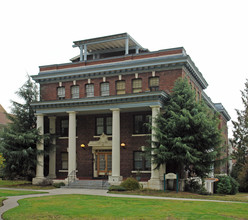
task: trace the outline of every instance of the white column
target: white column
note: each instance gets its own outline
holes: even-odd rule
[[[156,168],[156,164],[153,163],[153,159],[152,158],[151,165],[151,179],[149,181],[149,188],[156,189],[161,189],[162,185],[161,181],[160,180],[160,174],[159,169],[154,169]],[[160,106],[150,106],[152,109],[152,127],[156,127],[155,119],[160,112]],[[156,141],[155,132],[153,128],[151,133],[152,135],[151,140],[152,138],[152,142]],[[155,147],[153,143],[152,146],[153,149]],[[151,153],[153,154],[154,152],[152,151]]]
[[[42,153],[43,154],[38,154],[37,157],[36,173],[36,177],[34,178],[33,178],[32,182],[33,184],[37,184],[41,183],[44,179],[44,154]],[[42,114],[37,114],[37,129],[39,130],[39,134],[42,135],[44,135],[44,115]],[[42,138],[36,145],[38,151],[43,151],[44,149],[44,143]]]
[[[80,45],[79,49],[80,47],[80,61],[83,61],[83,45]]]
[[[87,59],[87,45],[85,43],[84,48],[84,61],[88,60]]]
[[[128,55],[129,53],[129,38],[127,37],[125,41],[125,55]]]
[[[52,142],[53,145],[51,149],[50,148],[49,157],[49,173],[48,177],[52,179],[56,178],[56,145],[56,139],[54,136]],[[56,133],[56,117],[49,117],[49,126],[50,134],[53,135]]]
[[[68,112],[69,114],[69,132],[68,149],[68,178],[72,178],[76,177],[76,112],[72,111],[73,112]]]
[[[122,178],[120,175],[120,109],[116,108],[117,109],[110,109],[112,112],[112,176],[109,176],[109,182],[114,185],[115,184],[119,184],[122,179]]]
[[[136,54],[140,53],[139,52],[139,47],[136,47]]]

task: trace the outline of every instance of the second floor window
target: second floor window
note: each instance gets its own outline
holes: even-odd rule
[[[71,96],[73,99],[78,98],[79,98],[79,86],[75,86],[77,85],[71,87]]]
[[[96,135],[102,135],[103,133],[109,135],[113,134],[112,133],[112,117],[97,117],[96,120]]]
[[[132,82],[132,89],[133,93],[137,93],[142,92],[142,79],[134,79]]]
[[[69,120],[65,119],[67,120],[61,120],[61,128],[60,132],[62,137],[68,137],[69,125]]]
[[[94,97],[94,84],[86,84],[86,97]]]
[[[142,115],[135,115],[134,118],[134,134],[147,134],[149,133],[149,129],[146,125],[146,123],[149,123],[150,121],[151,116],[149,115],[145,115],[146,114]]]
[[[59,99],[64,99],[65,97],[65,87],[58,87],[57,90],[57,95]]]
[[[107,82],[103,82],[105,83],[101,83],[101,96],[109,96],[109,83]]]
[[[117,81],[116,84],[116,93],[117,95],[124,94],[125,94],[125,81]]]
[[[149,85],[150,91],[158,91],[159,89],[159,77],[151,77],[153,78],[149,78]]]

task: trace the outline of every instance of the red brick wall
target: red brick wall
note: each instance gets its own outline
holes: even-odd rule
[[[88,179],[93,177],[93,161],[92,148],[87,146],[90,141],[95,141],[100,139],[92,137],[95,135],[95,115],[88,115],[86,116],[77,116],[77,135],[78,137],[76,141],[77,161],[77,169],[78,171],[77,176],[80,178]],[[120,141],[126,143],[126,148],[121,148],[121,159],[120,163],[121,175],[126,178],[132,175],[131,171],[133,170],[133,152],[141,150],[140,146],[145,146],[147,143],[147,136],[132,136],[133,132],[133,118],[136,113],[121,113],[120,118],[120,123],[121,127],[120,134]],[[67,178],[67,173],[57,172],[62,169],[61,158],[61,152],[67,152],[68,144],[68,139],[61,139],[57,139],[56,164],[56,171],[57,178]],[[57,117],[56,122],[56,131],[58,135],[60,132],[60,124],[62,119],[68,119],[68,117]],[[143,174],[142,177],[144,179],[149,179],[150,174]],[[82,144],[86,144],[86,149],[83,149],[79,146]],[[145,112],[150,114],[152,112]]]
[[[159,76],[159,82],[160,90],[163,90],[169,93],[173,87],[174,83],[177,78],[182,77],[182,69],[177,69],[175,70],[169,70],[158,72],[156,72],[156,76]],[[54,100],[58,99],[57,96],[57,89],[59,85],[58,83],[52,83],[50,84],[41,84],[40,88],[41,96],[42,101]],[[139,73],[138,78],[142,79],[142,92],[149,91],[149,78],[152,77],[152,72],[147,72],[145,73]],[[126,94],[132,93],[132,80],[135,79],[135,74],[131,74],[127,75],[123,75],[121,80],[125,80],[126,84]],[[109,82],[110,88],[110,95],[116,95],[116,83],[119,79],[119,76],[113,76],[109,77],[106,77],[106,82]],[[84,98],[86,96],[85,85],[88,84],[88,79],[83,80],[77,80],[75,85],[78,85],[80,89],[80,98]],[[94,85],[94,93],[95,97],[100,96],[100,85],[103,81],[102,76],[101,78],[91,79],[91,81]],[[65,99],[71,99],[71,86],[73,85],[73,81],[69,81],[61,83],[65,88]]]

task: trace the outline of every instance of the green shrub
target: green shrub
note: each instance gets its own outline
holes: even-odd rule
[[[210,194],[204,186],[200,186],[202,187],[196,192],[202,195],[211,195],[211,192]]]
[[[114,185],[110,186],[108,190],[111,191],[125,191],[127,190],[123,187],[119,185]]]
[[[238,185],[237,181],[236,181],[230,176],[218,176],[216,177],[220,180],[215,184],[216,192],[219,194],[231,194],[233,195],[237,193],[238,191]]]
[[[199,183],[200,182],[194,179],[191,179],[187,181],[185,187],[185,191],[192,192],[192,193],[197,192],[199,192],[201,188],[201,184]]]
[[[65,186],[65,183],[64,182],[60,182],[58,183],[53,183],[53,186],[57,188],[60,188],[61,186]]]
[[[120,186],[124,187],[126,190],[135,190],[140,189],[140,185],[138,181],[135,179],[130,177],[128,178],[124,181],[122,182]]]

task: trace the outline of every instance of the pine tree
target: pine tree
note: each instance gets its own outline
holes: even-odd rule
[[[38,91],[37,87],[31,80],[28,75],[28,79],[22,87],[16,93],[25,103],[20,103],[13,101],[12,102],[11,114],[7,114],[7,116],[11,121],[1,135],[2,141],[1,140],[0,151],[2,152],[5,159],[4,175],[9,178],[19,177],[32,178],[35,174],[36,165],[37,159],[37,154],[42,152],[38,152],[36,148],[36,143],[41,140],[42,136],[41,136],[36,128],[36,121],[35,110],[32,108],[31,103],[37,100],[38,95]]]
[[[175,84],[171,94],[162,111],[155,120],[156,124],[155,131],[156,142],[154,142],[155,149],[148,147],[148,152],[154,150],[154,162],[158,167],[163,164],[172,165],[174,169],[182,178],[183,176],[184,170],[195,174],[200,177],[205,177],[211,170],[211,168],[215,160],[218,156],[218,151],[221,141],[221,132],[218,128],[219,121],[214,112],[207,107],[202,101],[197,101],[195,94],[188,83],[187,79],[178,79]]]
[[[235,162],[232,173],[233,177],[237,179],[238,174],[242,169],[246,162],[248,163],[248,78],[245,83],[245,87],[244,91],[241,91],[241,96],[242,102],[244,105],[244,110],[238,110],[236,109],[237,116],[237,121],[232,121],[234,127],[233,134],[233,139],[231,139],[231,142],[234,150],[232,155]]]

